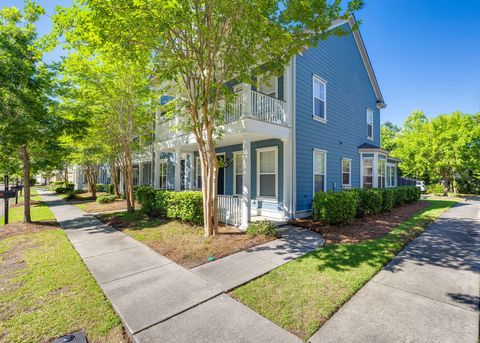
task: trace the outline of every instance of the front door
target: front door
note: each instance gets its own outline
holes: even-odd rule
[[[224,195],[225,193],[225,170],[224,165],[225,159],[225,155],[219,155],[217,157],[220,163],[219,172],[218,170],[217,189],[217,194]]]

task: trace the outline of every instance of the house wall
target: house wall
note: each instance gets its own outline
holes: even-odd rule
[[[368,143],[379,146],[380,142],[380,112],[376,105],[377,99],[353,35],[349,35],[341,37],[333,36],[319,43],[318,47],[309,49],[296,57],[296,77],[295,81],[296,93],[296,115],[295,120],[296,148],[296,211],[303,211],[310,210],[313,197],[313,149],[327,150],[327,169],[326,182],[327,190],[341,190],[341,158],[348,158],[352,160],[352,187],[360,187],[360,157],[357,147],[363,143]],[[323,123],[313,119],[312,79],[314,74],[326,81],[327,122]],[[374,141],[367,139],[366,134],[366,111],[368,107],[374,111]]]

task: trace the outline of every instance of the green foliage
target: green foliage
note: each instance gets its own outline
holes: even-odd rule
[[[249,225],[246,231],[247,235],[251,236],[251,237],[259,235],[276,236],[277,236],[278,232],[278,228],[276,224],[271,221],[264,219],[264,220],[252,222]]]
[[[117,198],[115,195],[102,195],[98,197],[97,196],[96,202],[100,204],[106,204],[115,202]]]
[[[30,186],[34,186],[35,185],[37,181],[36,178],[30,178],[29,181]]]
[[[149,186],[139,186],[135,192],[135,196],[141,206],[141,211],[151,217],[155,216],[156,212],[155,209],[156,195],[156,191],[153,187]]]
[[[68,193],[72,191],[73,191],[73,185],[70,185],[70,184],[66,187],[62,187],[64,186],[59,187],[55,187],[54,190],[56,193],[61,194]]]
[[[380,191],[382,195],[382,211],[386,211],[384,212],[391,211],[395,206],[395,193],[394,189],[389,188],[385,188],[380,190]]]
[[[391,123],[391,122],[388,121],[381,125],[381,147],[386,150],[391,151],[395,150],[397,146],[396,141],[396,139],[399,134],[401,130],[401,128]]]
[[[178,219],[182,221],[199,225],[203,223],[203,197],[201,192],[191,191],[178,192],[162,190],[156,190],[150,186],[139,186],[136,192],[136,196],[141,206],[141,211],[150,216],[150,217],[159,216],[171,219]]]
[[[106,192],[106,185],[104,184],[96,184],[95,186],[96,192]]]
[[[106,192],[110,194],[114,194],[114,184],[107,184],[106,187]]]
[[[354,219],[357,212],[357,209],[360,201],[358,192],[350,191],[343,191],[337,192],[329,191],[327,192],[317,192],[314,197],[313,204],[313,215],[314,219],[327,223],[334,224],[342,224]]]
[[[170,218],[192,223],[199,225],[203,224],[203,197],[201,192],[195,191],[185,191],[183,192],[170,192],[168,198],[167,217]]]
[[[361,217],[366,215],[379,214],[382,210],[383,200],[382,193],[380,189],[358,189],[352,191],[358,193],[359,201],[357,211],[357,216]]]

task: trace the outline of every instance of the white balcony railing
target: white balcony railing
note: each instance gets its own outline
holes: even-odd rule
[[[237,227],[241,225],[242,215],[241,197],[237,196],[222,195],[218,195],[218,218],[220,222],[230,225],[237,226]]]
[[[222,101],[220,105],[225,112],[224,123],[226,124],[231,123],[243,118],[251,118],[265,122],[285,126],[287,126],[287,120],[285,110],[285,101],[276,98],[250,89],[247,89],[240,92],[236,93],[236,98],[233,104],[225,106]],[[157,141],[164,141],[176,137],[184,135],[184,132],[178,130],[179,117],[174,118],[163,122],[157,125]]]

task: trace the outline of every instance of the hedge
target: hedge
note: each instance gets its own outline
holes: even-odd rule
[[[406,203],[412,203],[418,201],[421,195],[421,190],[415,186],[401,186],[403,187],[376,189],[362,189],[346,190],[338,192],[329,191],[327,192],[319,192],[315,194],[313,202],[313,219],[331,224],[340,224],[345,223],[357,217],[361,217],[365,215],[377,214],[383,211],[390,211],[396,206]]]
[[[110,194],[114,194],[114,184],[107,184],[106,187],[106,192]]]
[[[141,206],[141,211],[150,216],[159,216],[171,219],[175,219],[199,225],[203,224],[203,198],[201,192],[189,191],[178,192],[162,190],[156,190],[150,186],[140,186],[137,189],[135,194]]]
[[[106,190],[106,185],[101,183],[99,184],[95,184],[95,188],[96,192],[105,192]]]
[[[106,204],[116,202],[114,201],[118,198],[114,195],[102,195],[98,197],[97,197],[96,201],[100,204]]]
[[[315,194],[313,202],[313,215],[314,219],[327,223],[334,224],[338,224],[345,223],[355,218],[360,201],[359,198],[359,193],[355,191],[342,191],[338,192],[330,191],[325,192],[319,192]]]

